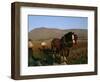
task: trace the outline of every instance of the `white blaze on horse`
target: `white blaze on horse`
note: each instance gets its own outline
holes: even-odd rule
[[[74,45],[75,43],[75,39],[74,34],[72,34],[72,39]]]

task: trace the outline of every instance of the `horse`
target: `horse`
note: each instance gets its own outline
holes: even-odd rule
[[[60,56],[61,44],[61,40],[58,38],[54,38],[51,42],[51,49],[53,53],[53,58],[56,60],[54,61],[60,64],[61,60],[60,62]]]
[[[73,47],[74,44],[75,46],[77,39],[75,36],[79,37],[73,32],[69,32],[67,33],[63,36],[62,35],[61,39],[57,38],[54,38],[51,42],[51,49],[54,51],[55,55],[55,59],[57,55],[57,54],[63,57],[63,61],[65,56],[67,60],[67,56],[68,57],[70,52],[70,48]]]
[[[58,38],[54,38],[51,42],[51,49],[54,50],[52,51],[56,53],[60,51],[61,47],[61,40]]]

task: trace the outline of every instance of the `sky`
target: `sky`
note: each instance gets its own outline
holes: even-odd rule
[[[86,17],[76,17],[62,16],[49,16],[35,15],[29,15],[28,18],[28,24],[29,32],[34,29],[37,28],[44,27],[49,28],[53,28],[64,29],[62,30],[67,29],[87,29],[88,23],[88,18]]]

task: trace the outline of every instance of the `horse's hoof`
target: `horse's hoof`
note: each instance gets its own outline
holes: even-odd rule
[[[62,65],[66,65],[68,63],[64,62],[63,61]]]
[[[64,55],[64,61],[68,60],[67,59]]]

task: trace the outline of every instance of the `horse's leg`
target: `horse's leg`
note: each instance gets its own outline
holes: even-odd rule
[[[65,48],[63,50],[63,62],[64,62],[68,63],[67,58],[69,56],[70,50],[71,49],[67,48],[69,49]]]
[[[69,54],[69,50],[65,48],[64,51],[64,61],[66,61]]]
[[[68,57],[70,52],[70,48],[67,49],[67,53],[66,57]]]
[[[61,55],[62,63],[64,61],[65,49],[62,49],[62,53]]]
[[[67,60],[68,55],[69,57],[70,52],[70,48],[67,48],[66,56],[65,54],[66,60]]]
[[[63,60],[64,62],[64,58],[66,54],[66,51],[64,47],[63,52]]]
[[[62,63],[62,62],[63,50],[61,48],[59,52],[60,63]]]

